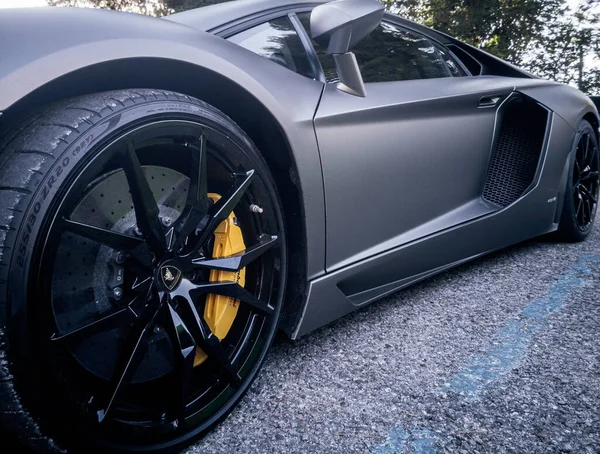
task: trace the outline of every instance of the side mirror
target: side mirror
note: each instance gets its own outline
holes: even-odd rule
[[[313,39],[322,46],[326,48],[328,54],[343,54],[348,52],[375,29],[380,23],[384,13],[384,5],[377,0],[337,0],[314,7],[310,19],[311,34]]]
[[[366,89],[355,56],[350,50],[379,26],[384,14],[384,5],[376,0],[337,0],[314,7],[310,20],[311,36],[317,43],[326,48],[328,54],[332,54],[335,60],[340,81],[338,88],[343,91],[361,97],[366,96]]]

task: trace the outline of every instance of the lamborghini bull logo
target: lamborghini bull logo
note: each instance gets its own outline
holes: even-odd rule
[[[182,274],[180,270],[176,267],[172,265],[166,265],[161,268],[161,276],[164,286],[169,290],[173,290],[179,283]]]

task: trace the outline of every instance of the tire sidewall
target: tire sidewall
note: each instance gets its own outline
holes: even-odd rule
[[[259,170],[258,175],[270,194],[274,194],[273,206],[278,206],[277,218],[282,244],[281,284],[277,296],[275,317],[278,318],[283,302],[287,266],[283,212],[275,185],[266,164],[255,147],[239,127],[222,113],[194,102],[157,100],[139,103],[122,109],[99,120],[85,129],[70,135],[62,146],[62,150],[56,152],[56,159],[45,163],[36,175],[45,175],[36,181],[32,181],[30,187],[35,188],[31,194],[21,199],[19,207],[22,212],[19,229],[15,229],[14,251],[9,263],[6,306],[9,353],[17,383],[17,390],[25,405],[46,416],[46,424],[65,424],[57,418],[64,409],[52,409],[52,416],[40,402],[47,397],[42,372],[35,358],[38,353],[35,321],[37,308],[30,298],[36,283],[31,281],[39,264],[39,251],[43,250],[43,241],[51,221],[75,175],[82,171],[86,165],[117,137],[127,130],[132,129],[151,119],[178,119],[189,120],[217,130],[226,131],[228,136]],[[273,322],[267,345],[259,356],[246,381],[224,407],[195,430],[177,445],[182,446],[203,435],[228,414],[250,386],[262,364],[277,327]],[[59,442],[78,445],[78,441],[59,438]],[[162,450],[176,449],[174,445],[156,447]]]

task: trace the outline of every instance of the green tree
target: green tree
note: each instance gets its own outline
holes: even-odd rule
[[[575,85],[587,94],[600,93],[600,69],[596,66],[600,60],[600,7],[597,0],[582,0],[575,11],[571,11],[564,0],[381,0],[389,10],[448,34],[520,66],[541,77]],[[595,54],[599,60],[592,61]]]
[[[554,21],[564,13],[566,0],[382,0],[390,10],[459,39],[494,54],[515,64],[520,64],[530,44],[542,35],[546,23]]]
[[[532,49],[523,65],[530,71],[538,76],[577,86],[582,91],[589,95],[600,94],[600,70],[597,66],[600,55],[600,10],[597,6],[595,0],[587,0],[580,4],[576,10],[567,14],[552,24],[548,24],[543,37],[532,44]]]

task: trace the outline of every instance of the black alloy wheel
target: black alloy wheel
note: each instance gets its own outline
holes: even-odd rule
[[[19,206],[23,213],[16,240],[22,242],[25,231],[31,236],[32,253],[12,257],[21,262],[22,273],[12,273],[8,292],[24,313],[9,323],[8,352],[15,361],[15,374],[37,374],[40,382],[15,385],[20,397],[34,419],[39,417],[42,432],[56,438],[60,445],[82,450],[168,452],[189,444],[223,419],[243,395],[255,377],[276,330],[286,279],[285,235],[279,198],[267,166],[254,145],[233,121],[213,107],[182,95],[140,89],[86,96],[53,108],[25,130],[38,133],[26,145],[49,143],[38,155],[51,157],[41,167],[40,183]],[[215,255],[220,237],[223,245],[232,238],[221,235],[224,227],[237,230],[242,249],[230,255]],[[45,124],[66,132],[60,136],[49,136]],[[216,304],[221,312],[209,322],[207,313]],[[5,153],[19,154],[8,146]]]
[[[593,222],[595,215],[598,201],[599,185],[599,171],[598,148],[596,141],[593,137],[593,133],[587,131],[580,136],[577,147],[573,171],[572,194],[575,211],[577,226],[582,232],[586,232],[590,227]]]
[[[600,183],[600,154],[598,150],[598,135],[589,122],[582,120],[574,141],[573,148],[570,154],[571,160],[571,170],[567,181],[561,217],[558,230],[555,234],[556,239],[568,242],[576,242],[583,241],[591,232],[597,212]]]

